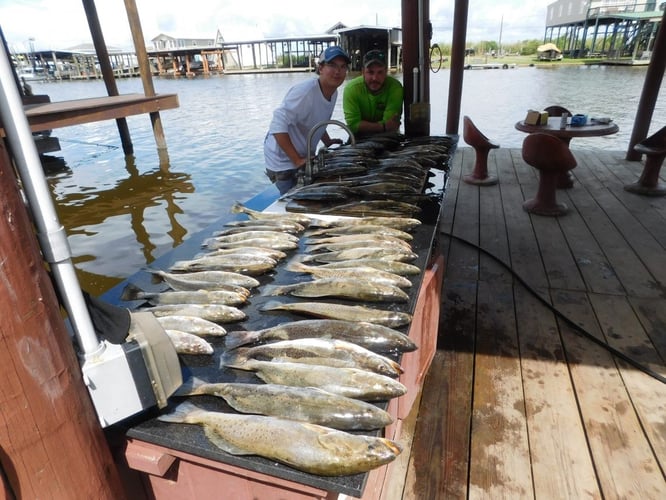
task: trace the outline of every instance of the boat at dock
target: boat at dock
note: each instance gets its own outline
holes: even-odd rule
[[[468,63],[463,67],[468,70],[481,69],[512,69],[518,66],[514,63],[492,62],[480,62],[476,63]]]

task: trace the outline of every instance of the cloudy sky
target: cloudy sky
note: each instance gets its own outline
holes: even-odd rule
[[[269,37],[292,36],[323,33],[338,21],[350,26],[364,25],[401,26],[401,0],[334,0],[330,2],[313,2],[309,0],[290,0],[279,2],[275,0],[136,0],[146,44],[150,47],[150,40],[161,33],[184,38],[213,38],[219,28],[226,41],[240,41]],[[50,49],[63,49],[91,41],[81,0],[0,0],[0,24],[11,51],[28,50],[32,37],[35,50]],[[544,34],[546,7],[555,0],[469,0],[468,28],[467,37],[468,41],[498,40],[501,29],[503,43],[542,38]],[[127,49],[133,47],[123,0],[96,0],[96,7],[107,45]],[[450,0],[430,0],[430,17],[434,31],[433,42],[447,43],[451,41],[454,2]]]

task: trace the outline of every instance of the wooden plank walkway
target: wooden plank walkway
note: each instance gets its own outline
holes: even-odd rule
[[[571,208],[567,215],[556,218],[529,215],[522,210],[522,202],[536,193],[537,172],[523,162],[519,148],[492,150],[489,169],[499,175],[499,185],[479,188],[460,181],[461,174],[471,171],[475,153],[465,146],[457,151],[443,209],[441,241],[446,263],[437,353],[425,382],[403,489],[395,485],[382,498],[426,499],[499,498],[607,498],[665,499],[666,495],[666,385],[582,335],[535,297],[535,292],[594,337],[662,376],[666,376],[666,198],[641,197],[624,191],[622,186],[638,179],[643,163],[624,161],[624,152],[576,150],[575,188],[558,192],[558,198]],[[528,288],[492,257],[444,233],[470,241],[512,267],[514,273],[526,281]]]

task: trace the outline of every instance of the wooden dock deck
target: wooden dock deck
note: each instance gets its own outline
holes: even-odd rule
[[[381,496],[385,499],[535,498],[540,499],[625,498],[666,499],[666,385],[579,333],[534,296],[535,292],[591,335],[663,377],[666,371],[666,198],[641,197],[624,191],[622,186],[638,179],[643,163],[624,161],[624,152],[576,150],[573,146],[577,164],[574,189],[558,191],[558,198],[571,208],[567,215],[557,218],[530,215],[521,209],[523,201],[537,193],[537,172],[523,162],[519,148],[491,151],[489,166],[501,179],[497,186],[479,187],[460,182],[461,174],[473,169],[474,151],[462,146],[456,155],[443,209],[441,242],[446,261],[437,352],[426,379],[418,413],[411,416],[412,447],[392,466],[394,479]],[[515,275],[524,279],[529,289],[492,257],[444,233],[469,240],[511,266]]]

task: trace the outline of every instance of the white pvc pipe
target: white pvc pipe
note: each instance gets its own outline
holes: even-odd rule
[[[37,230],[37,236],[45,259],[49,264],[74,330],[80,348],[84,356],[94,354],[102,349],[103,345],[96,336],[71,259],[71,253],[64,228],[59,222],[34,141],[23,107],[21,97],[16,86],[9,57],[3,44],[0,44],[0,117],[14,157],[15,163]]]
[[[419,76],[418,97],[418,102],[423,102],[423,98],[425,93],[425,73],[427,70],[425,63],[424,45],[423,6],[423,0],[418,0],[417,8],[418,16],[418,41],[419,45],[418,58],[418,66],[420,74]]]

